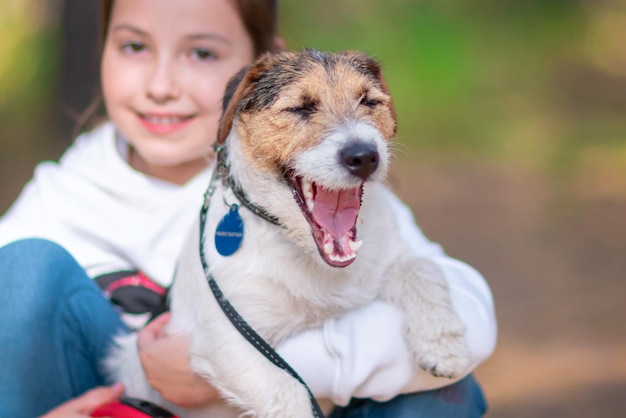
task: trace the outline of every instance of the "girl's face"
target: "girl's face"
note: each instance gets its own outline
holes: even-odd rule
[[[103,93],[108,115],[119,131],[131,143],[130,163],[136,169],[152,176],[181,185],[207,166],[221,113],[222,98],[228,79],[243,66],[252,62],[254,57],[252,40],[244,27],[233,0],[116,0],[113,6],[110,23],[103,53],[101,71]]]

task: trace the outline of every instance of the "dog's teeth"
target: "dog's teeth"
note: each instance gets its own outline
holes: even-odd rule
[[[303,185],[303,193],[307,207],[309,211],[313,211],[314,204],[313,197],[313,188],[311,183],[306,181]]]
[[[312,183],[306,181],[303,186],[303,192],[305,197],[311,199],[313,198],[313,190]]]
[[[333,246],[331,243],[326,243],[324,246],[324,251],[327,255],[331,255],[333,252],[334,247]]]
[[[354,254],[352,255],[341,256],[337,255],[330,255],[330,259],[336,262],[345,262],[353,259],[357,257]]]
[[[358,241],[349,241],[349,246],[352,251],[357,252],[361,247],[363,243],[362,239]]]

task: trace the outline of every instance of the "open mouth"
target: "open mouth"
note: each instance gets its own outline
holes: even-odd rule
[[[360,208],[363,189],[363,185],[352,188],[336,190],[331,190],[314,182],[308,181],[301,176],[287,175],[288,182],[291,186],[294,197],[300,206],[301,210],[311,227],[312,233],[320,254],[324,261],[332,267],[345,267],[351,264],[356,258],[356,254],[363,241],[356,241],[356,223]]]

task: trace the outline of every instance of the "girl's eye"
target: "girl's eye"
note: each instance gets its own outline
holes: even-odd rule
[[[142,52],[147,48],[144,44],[137,42],[130,42],[123,45],[122,48],[124,51],[132,54],[136,54]]]
[[[194,49],[193,52],[194,57],[201,61],[210,60],[215,58],[215,54],[209,50],[208,49],[198,48],[199,49]]]

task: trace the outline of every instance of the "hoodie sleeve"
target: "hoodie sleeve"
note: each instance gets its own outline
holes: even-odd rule
[[[67,197],[63,194],[63,190],[72,186],[63,184],[63,161],[70,159],[80,159],[73,156],[78,153],[82,143],[86,142],[87,134],[83,134],[63,154],[59,162],[47,161],[41,162],[36,166],[32,177],[22,190],[17,199],[0,219],[0,247],[16,240],[26,238],[46,238],[51,239],[49,226],[57,221],[51,211],[50,202],[54,203]],[[51,195],[56,199],[50,200]]]
[[[43,238],[45,210],[39,185],[34,178],[27,183],[18,198],[4,215],[0,219],[0,247],[19,239],[34,237]]]
[[[322,329],[309,330],[282,343],[277,350],[307,383],[316,397],[330,399],[337,405],[346,405],[352,397],[369,398],[379,401],[385,401],[403,393],[431,390],[451,384],[471,373],[473,369],[490,356],[495,348],[497,328],[491,291],[482,275],[468,265],[445,255],[440,246],[428,241],[416,225],[408,208],[396,199],[394,207],[404,226],[401,231],[416,253],[431,260],[442,269],[448,282],[454,309],[466,326],[466,338],[471,358],[471,365],[464,375],[454,380],[435,377],[415,366],[404,338],[403,315],[400,309],[388,303],[380,301],[349,311],[341,317],[326,322]]]

